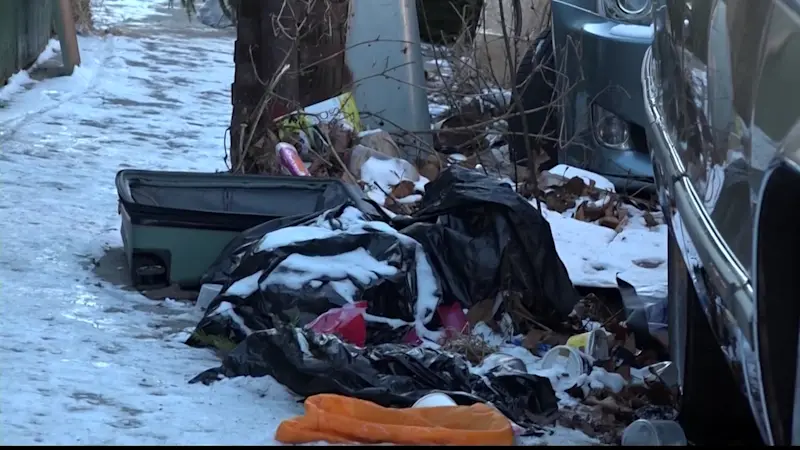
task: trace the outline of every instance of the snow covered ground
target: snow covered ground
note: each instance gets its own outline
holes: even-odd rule
[[[667,246],[668,226],[663,223],[663,215],[659,213],[652,214],[659,224],[652,227],[647,227],[643,212],[630,205],[626,206],[629,221],[620,232],[603,226],[578,220],[572,218],[575,207],[561,213],[547,210],[542,204],[543,214],[550,224],[557,250],[574,284],[589,287],[617,287],[617,277],[633,285],[639,294],[665,300],[667,293]],[[566,178],[580,176],[587,184],[591,178],[596,183],[597,188],[614,190],[613,184],[602,176],[562,164],[552,168],[550,172]]]
[[[121,248],[114,176],[122,168],[210,171],[223,170],[223,136],[230,119],[229,88],[233,78],[233,31],[220,31],[187,21],[183,12],[163,9],[164,0],[101,0],[94,16],[99,26],[114,26],[114,34],[79,38],[83,63],[72,76],[35,81],[36,76],[20,74],[0,92],[0,287],[4,308],[0,321],[0,444],[257,445],[273,444],[274,431],[280,421],[303,412],[296,398],[271,378],[223,380],[211,386],[187,384],[188,379],[219,363],[214,353],[184,346],[182,329],[195,325],[201,316],[195,308],[171,301],[156,302],[99,278],[92,269],[108,248]],[[582,433],[559,428],[554,435],[526,443],[575,444],[590,442]],[[550,220],[559,243],[560,223]],[[49,57],[59,48],[54,42]]]
[[[137,24],[154,5],[143,11],[141,2],[103,1],[103,5],[129,21],[117,25],[120,36],[80,38],[83,65],[70,77],[52,79],[14,84],[0,115],[0,293],[4,302],[0,325],[0,444],[270,444],[279,421],[302,411],[300,403],[280,385],[268,378],[227,380],[210,387],[186,384],[188,379],[219,362],[212,352],[186,347],[174,333],[199,321],[199,312],[175,302],[155,302],[105,282],[92,273],[93,261],[103,256],[105,246],[121,247],[114,176],[117,171],[127,167],[208,171],[223,170],[222,136],[230,118],[229,87],[233,77],[233,35],[188,23],[181,12],[160,11],[163,15],[147,19],[147,28]]]

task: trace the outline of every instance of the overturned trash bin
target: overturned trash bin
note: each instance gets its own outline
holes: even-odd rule
[[[362,197],[359,190],[338,180],[229,174],[225,173],[204,173],[122,170],[116,175],[116,186],[119,198],[119,212],[122,217],[121,233],[134,287],[155,287],[177,284],[185,288],[199,287],[201,277],[229,242],[243,231],[272,219],[309,214],[330,208],[350,199],[357,201]]]

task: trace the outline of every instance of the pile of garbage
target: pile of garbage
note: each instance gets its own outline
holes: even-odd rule
[[[221,365],[199,374],[191,381],[209,384],[228,376],[271,376],[307,401],[306,409],[355,401],[359,408],[383,408],[390,417],[395,409],[408,409],[433,395],[444,395],[463,420],[486,423],[470,414],[500,414],[509,420],[507,428],[478,433],[487,443],[507,443],[509,436],[542,435],[556,424],[577,428],[605,443],[620,442],[622,430],[637,418],[671,420],[675,418],[676,378],[662,342],[648,331],[648,318],[631,287],[620,280],[624,297],[615,302],[594,295],[580,297],[556,252],[548,221],[505,181],[455,164],[445,168],[436,179],[422,186],[413,210],[398,215],[386,211],[391,206],[377,201],[373,190],[365,191],[372,201],[358,204],[351,202],[303,217],[272,220],[243,233],[233,240],[203,277],[204,289],[215,284],[211,297],[197,302],[205,304],[206,313],[186,343],[195,347],[213,347],[224,355]],[[303,419],[279,428],[278,438],[286,442],[328,440],[331,442],[458,443],[457,433],[437,435],[431,441],[408,442],[398,437],[332,436],[330,431],[308,430]],[[341,411],[331,414],[343,421]]]

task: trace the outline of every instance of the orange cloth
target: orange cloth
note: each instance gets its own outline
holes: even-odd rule
[[[275,439],[283,443],[294,444],[322,441],[333,443],[388,443],[413,445],[514,445],[514,435],[509,421],[498,410],[483,404],[468,406],[455,406],[397,409],[383,407],[367,401],[331,394],[322,394],[309,397],[305,402],[305,415],[283,421],[277,429]]]

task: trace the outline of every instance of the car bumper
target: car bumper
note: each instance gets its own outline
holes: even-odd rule
[[[565,0],[552,0],[552,13],[554,47],[557,53],[556,70],[566,75],[561,86],[566,145],[560,158],[569,164],[585,168],[609,177],[615,184],[635,189],[652,185],[653,171],[644,131],[647,124],[639,69],[645,53],[652,41],[652,27],[623,24],[605,18]],[[631,125],[631,148],[621,149],[606,146],[596,140],[592,129],[591,112],[593,103],[613,113]]]

